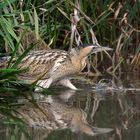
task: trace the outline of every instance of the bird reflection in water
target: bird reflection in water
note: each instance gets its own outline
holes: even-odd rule
[[[17,110],[18,112],[18,116],[19,116],[25,120],[25,121],[29,126],[29,131],[31,131],[30,133],[37,135],[33,137],[40,137],[39,139],[46,137],[49,133],[50,132],[54,130],[67,129],[67,128],[71,129],[72,132],[81,133],[83,133],[94,136],[94,135],[103,133],[107,133],[111,131],[112,131],[112,129],[106,128],[97,128],[92,126],[87,122],[86,117],[87,116],[85,112],[80,108],[72,106],[73,105],[68,105],[67,102],[74,94],[77,91],[72,90],[68,90],[58,95],[44,95],[37,93],[35,93],[36,95],[38,107],[28,103],[25,103],[25,105],[21,107]],[[42,132],[44,132],[44,135],[42,135]],[[65,96],[61,95],[64,94]]]

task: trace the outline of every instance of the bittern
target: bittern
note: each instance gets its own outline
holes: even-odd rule
[[[72,75],[76,74],[80,72],[85,68],[86,64],[86,60],[89,55],[93,53],[98,53],[96,52],[112,50],[111,48],[107,47],[103,47],[96,45],[84,45],[86,46],[81,46],[78,48],[74,49],[73,48],[71,52],[69,52],[62,50],[51,49],[49,50],[43,50],[33,51],[28,54],[22,61],[19,65],[19,68],[23,69],[26,68],[29,70],[22,74],[21,73],[20,78],[23,79],[28,82],[33,82],[37,81],[36,84],[37,86],[35,90],[38,91],[39,89],[39,91],[43,88],[48,88],[53,84],[58,83],[64,86],[74,90],[77,90],[77,88],[73,85],[69,79],[71,75]]]

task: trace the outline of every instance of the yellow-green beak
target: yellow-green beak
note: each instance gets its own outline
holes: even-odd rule
[[[114,49],[111,48],[102,46],[94,45],[92,53],[95,53],[105,51],[112,51]]]

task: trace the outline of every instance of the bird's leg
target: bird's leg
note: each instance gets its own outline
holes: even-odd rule
[[[52,79],[50,78],[51,79],[43,80],[39,80],[37,83],[38,86],[40,86],[40,87],[36,87],[35,90],[36,91],[41,91],[43,87],[44,88],[49,88],[52,83]]]
[[[63,80],[59,81],[60,84],[73,90],[77,90],[77,88],[73,85],[69,79],[61,79]]]

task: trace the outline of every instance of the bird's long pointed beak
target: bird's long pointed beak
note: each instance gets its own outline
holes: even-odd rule
[[[113,49],[108,47],[100,46],[96,45],[98,46],[94,46],[93,49],[92,53],[95,53],[105,51],[112,51]]]

